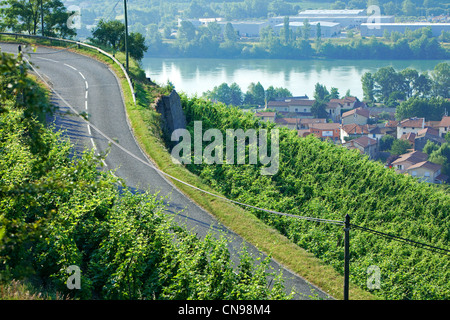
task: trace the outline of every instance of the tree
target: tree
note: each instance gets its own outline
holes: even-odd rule
[[[119,50],[120,40],[124,37],[125,31],[125,24],[117,20],[107,21],[101,19],[94,30],[92,32],[93,40],[105,46],[109,46],[113,48],[113,50]]]
[[[237,40],[237,34],[233,26],[230,22],[228,22],[225,27],[224,36],[225,41],[232,43],[235,43]]]
[[[35,35],[42,31],[41,20],[41,0],[5,0],[0,2],[0,14],[1,20],[0,25],[15,32],[24,32]],[[59,0],[42,0],[42,10],[44,21],[44,35],[49,36],[57,36],[64,37],[77,35],[75,29],[68,28],[67,21],[74,12],[68,12],[63,3]]]
[[[269,101],[276,99],[274,98],[290,97],[293,95],[292,94],[288,89],[280,87],[279,88],[275,88],[272,86],[270,86],[265,90],[266,100]]]
[[[439,149],[439,145],[430,140],[428,140],[425,145],[423,149],[423,152],[429,155],[429,156],[435,151]]]
[[[316,83],[315,87],[314,98],[316,100],[322,102],[328,102],[330,99],[330,94],[326,87],[326,86],[319,84],[321,83]]]
[[[144,53],[148,50],[148,47],[145,43],[145,37],[141,34],[137,32],[133,32],[129,34],[128,39],[128,45],[129,55],[136,60],[139,61],[144,57]],[[125,41],[123,40],[120,45],[120,49],[125,52]]]
[[[445,114],[446,110],[450,110],[450,102],[440,97],[423,98],[413,97],[409,99],[400,103],[396,110],[396,119],[404,119],[412,117],[422,117],[426,119],[426,121],[437,121],[441,120],[443,115]]]
[[[311,26],[308,19],[305,19],[303,22],[303,26],[301,30],[302,31],[302,35],[304,40],[308,40],[310,37],[311,30]]]
[[[120,50],[125,51],[125,25],[120,21],[116,20],[106,21],[102,19],[99,22],[96,28],[92,32],[93,37],[92,40],[96,41],[102,45],[110,47],[115,51]],[[148,49],[145,43],[145,37],[141,34],[137,32],[131,32],[128,37],[128,48],[130,56],[139,61],[143,58],[144,54]]]
[[[154,52],[158,52],[162,49],[163,45],[162,36],[158,29],[158,26],[155,24],[151,24],[147,26],[146,35],[146,42],[148,45],[148,49],[149,49]]]
[[[284,45],[288,45],[290,43],[291,33],[289,18],[287,15],[284,19],[284,22],[282,32],[282,38]]]
[[[328,113],[326,112],[326,108],[327,104],[322,100],[315,100],[312,106],[311,107],[311,112],[314,116],[316,118],[328,118]]]
[[[230,86],[230,103],[235,106],[238,106],[242,104],[243,100],[243,94],[241,89],[237,83],[232,83]]]
[[[393,141],[390,152],[395,155],[401,155],[405,153],[411,148],[411,144],[406,140],[396,139],[397,140]]]
[[[414,16],[416,11],[416,9],[414,3],[410,0],[404,0],[402,3],[402,10],[404,15],[409,16]]]
[[[255,105],[264,105],[265,103],[265,91],[263,87],[260,82],[257,82],[256,84],[252,82],[249,86],[244,98],[244,104]]]
[[[189,41],[187,42],[194,40],[196,35],[196,31],[195,26],[191,23],[193,22],[183,20],[180,24],[177,35],[179,40],[182,41]]]
[[[432,86],[432,90],[434,95],[438,95],[444,98],[450,98],[450,64],[445,62],[437,64],[431,74],[432,82],[433,80]]]
[[[322,42],[322,31],[320,23],[317,23],[316,28],[316,50],[320,50],[320,49]]]
[[[392,145],[395,140],[396,139],[392,136],[387,134],[388,135],[384,135],[380,140],[380,144],[379,145],[380,151],[387,151],[391,149]]]
[[[372,74],[373,73],[367,72],[365,73],[364,73],[361,80],[362,84],[363,94],[363,98],[365,101],[372,102],[374,101],[374,89],[375,81]]]

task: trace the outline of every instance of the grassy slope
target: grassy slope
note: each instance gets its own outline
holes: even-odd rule
[[[274,259],[337,299],[343,299],[343,276],[337,273],[332,267],[325,264],[303,249],[294,244],[279,232],[269,227],[259,220],[252,214],[230,203],[200,192],[176,181],[172,181],[178,188],[200,206],[218,218],[223,224],[266,253],[271,255]],[[137,106],[133,104],[132,94],[122,70],[108,58],[92,50],[71,48],[71,50],[87,55],[109,65],[119,78],[124,96],[126,109],[130,123],[136,138],[142,148],[161,170],[181,180],[206,190],[216,193],[200,179],[182,166],[174,164],[161,138],[159,124],[159,115],[152,106],[158,97],[166,93],[165,89],[153,85],[146,81],[145,74],[136,62],[130,60],[130,76],[134,79],[137,102]],[[351,284],[350,289],[350,299],[358,300],[377,299],[375,296]],[[119,53],[115,57],[120,61],[125,61],[124,54]],[[51,43],[38,41],[43,45],[51,45]],[[3,36],[0,40],[5,41]]]

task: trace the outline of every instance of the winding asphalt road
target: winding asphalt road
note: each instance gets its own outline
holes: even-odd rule
[[[91,58],[65,50],[42,47],[38,47],[34,53],[30,48],[23,48],[23,52],[28,52],[28,58],[57,94],[52,95],[52,103],[59,109],[53,119],[56,129],[63,129],[78,151],[82,151],[86,148],[93,148],[99,153],[109,152],[104,162],[106,169],[115,170],[115,174],[124,179],[128,187],[137,190],[148,190],[153,193],[158,192],[160,196],[167,197],[167,212],[175,217],[176,221],[202,237],[211,232],[224,235],[230,239],[230,251],[235,253],[240,251],[244,243],[253,255],[265,257],[264,253],[260,252],[253,246],[234,233],[223,226],[209,213],[198,206],[177,189],[166,179],[153,169],[134,159],[114,145],[110,146],[108,141],[78,117],[70,113],[67,103],[80,113],[85,111],[89,116],[90,122],[104,133],[129,151],[143,160],[148,161],[136,142],[128,124],[122,95],[118,80],[108,66]],[[310,295],[316,295],[324,299],[332,299],[331,297],[299,276],[272,260],[271,265],[275,270],[281,270],[284,276],[286,289],[290,291],[293,287],[298,294],[296,299],[306,299]],[[1,52],[17,53],[19,45],[0,43]]]

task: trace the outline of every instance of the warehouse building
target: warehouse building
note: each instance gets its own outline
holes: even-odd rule
[[[413,31],[423,28],[427,27],[431,27],[433,37],[437,37],[441,35],[442,31],[450,32],[450,23],[363,23],[360,28],[361,36],[371,37],[370,36],[382,37],[386,30],[390,33],[394,31],[400,33],[404,33],[406,29]]]
[[[336,23],[324,21],[313,21],[309,23],[311,24],[310,31],[310,38],[316,38],[317,26],[320,23],[321,35],[322,38],[329,38],[337,36],[340,32],[341,28],[339,23]],[[302,28],[304,26],[303,22],[289,22],[289,26],[292,31],[298,33]],[[284,22],[273,27],[274,31],[279,34],[284,27]]]
[[[268,25],[268,21],[231,21],[227,22],[223,21],[222,22],[218,22],[219,25],[222,29],[222,33],[223,33],[227,24],[227,23],[231,23],[232,26],[239,36],[244,37],[259,37],[261,29],[262,29]]]

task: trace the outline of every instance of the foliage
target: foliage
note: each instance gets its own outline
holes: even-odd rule
[[[322,141],[311,136],[300,138],[295,131],[280,127],[280,162],[279,171],[273,176],[260,175],[259,165],[187,165],[188,169],[201,177],[220,193],[234,200],[260,207],[296,215],[343,221],[346,214],[351,215],[351,223],[383,232],[445,248],[450,244],[450,196],[445,189],[419,182],[408,176],[400,175],[378,163],[372,161],[356,152]],[[372,292],[386,299],[448,299],[450,295],[449,257],[351,228],[351,253],[350,276],[353,282],[366,289],[368,267],[374,265],[379,267],[381,272],[381,289]],[[342,229],[332,225],[285,217],[257,210],[250,210],[262,220],[277,229],[298,245],[312,253],[343,273],[343,246]],[[253,115],[221,104],[214,104],[201,99],[182,97],[182,104],[187,116],[190,131],[194,121],[203,121],[203,130],[214,128],[223,131],[231,128],[244,130],[261,128],[274,129],[273,124],[258,121]]]
[[[440,121],[445,114],[447,110],[450,110],[450,101],[447,100],[441,97],[419,98],[414,97],[402,102],[396,109],[396,119],[403,119],[415,117],[425,118],[425,121]]]
[[[115,51],[119,50],[125,52],[125,25],[121,22],[117,20],[107,21],[101,19],[92,32],[92,41],[93,41],[104,46],[111,47]],[[127,42],[129,55],[138,61],[142,60],[144,53],[148,50],[148,46],[145,43],[145,37],[138,32],[132,32],[128,34]]]
[[[397,139],[393,141],[391,146],[390,153],[394,155],[401,155],[406,153],[409,151],[407,150],[411,148],[411,143],[407,140],[399,139]]]
[[[4,109],[0,116],[0,279],[2,284],[13,279],[32,279],[44,288],[79,299],[287,299],[281,275],[271,271],[267,260],[257,262],[243,247],[241,252],[231,257],[227,240],[209,235],[204,239],[200,239],[173,223],[166,214],[166,199],[143,192],[133,193],[110,171],[100,170],[103,159],[91,150],[80,154],[74,151],[72,145],[62,137],[61,133],[55,133],[26,112],[35,91],[30,88],[21,91],[22,96],[12,94],[4,95],[5,90],[26,89],[20,86],[26,74],[20,73],[21,61],[2,54],[1,74],[2,104]],[[66,271],[70,265],[77,265],[81,271],[81,290],[69,290],[66,285],[69,275]],[[24,105],[17,102],[22,99],[28,103]],[[268,286],[269,279],[274,279],[273,285]],[[35,139],[40,141],[39,147],[35,145]],[[232,263],[234,258],[238,259],[238,263]]]
[[[37,0],[5,0],[0,2],[0,16],[2,19],[1,25],[15,32],[26,32],[35,35],[39,32],[44,33],[45,36],[60,37],[64,38],[68,37],[72,37],[76,35],[76,31],[68,27],[66,22],[73,12],[68,12],[61,0],[42,0],[42,12],[44,16],[44,30],[41,30],[41,1]]]

